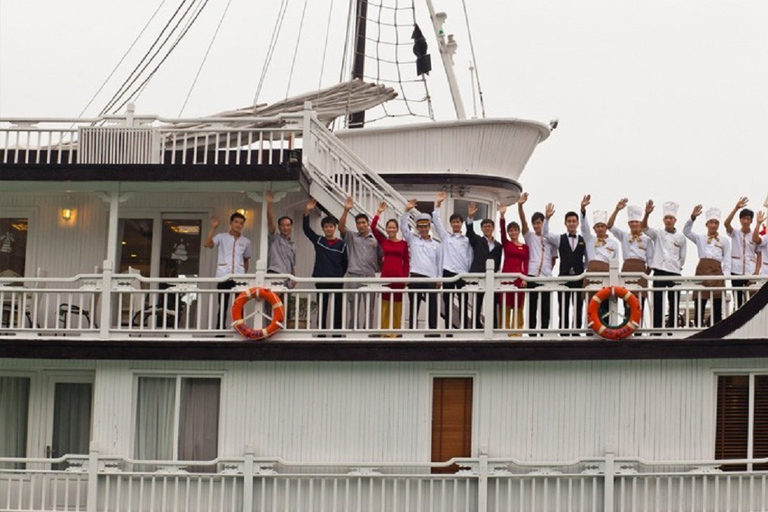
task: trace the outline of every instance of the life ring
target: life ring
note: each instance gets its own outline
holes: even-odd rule
[[[624,287],[616,286],[611,287],[604,287],[593,296],[589,303],[587,314],[588,324],[596,334],[606,339],[615,340],[623,339],[631,335],[640,325],[642,314],[641,305],[639,299],[631,292]],[[620,325],[614,326],[604,324],[601,319],[601,306],[605,300],[612,295],[621,298],[625,304],[625,313],[623,322]]]
[[[254,287],[245,291],[238,295],[233,304],[232,309],[233,326],[237,332],[247,339],[254,340],[259,340],[267,338],[279,330],[283,326],[283,322],[285,318],[285,308],[279,296],[267,288]],[[245,303],[254,298],[261,299],[267,301],[272,307],[272,321],[267,327],[260,329],[253,329],[246,324],[243,319],[243,314]]]

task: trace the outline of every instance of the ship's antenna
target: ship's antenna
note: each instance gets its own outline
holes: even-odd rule
[[[479,74],[477,67],[477,63],[470,24],[468,16],[468,12],[466,4],[466,0],[462,0],[465,22],[466,22],[468,39],[470,47],[471,56],[472,60],[471,65],[471,71],[473,82],[473,103],[474,101],[474,93],[475,83],[477,86],[477,93],[479,100],[482,114],[482,118],[486,118],[486,113],[484,105],[483,95],[483,91],[480,83]],[[476,116],[476,109],[475,111],[475,118]]]
[[[453,56],[458,46],[454,40],[452,35],[448,35],[447,42],[442,27],[448,16],[444,13],[436,13],[431,0],[426,0],[429,13],[438,43],[443,64],[457,117],[460,120],[466,119],[466,115],[463,102],[461,97],[453,67]]]

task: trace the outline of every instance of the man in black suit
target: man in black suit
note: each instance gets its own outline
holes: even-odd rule
[[[486,270],[486,261],[490,259],[494,261],[494,271],[498,272],[501,266],[502,252],[502,247],[500,243],[494,239],[493,234],[495,228],[495,224],[493,220],[486,218],[481,221],[481,226],[482,236],[476,234],[474,230],[474,217],[478,209],[476,203],[473,202],[468,205],[468,215],[466,221],[466,235],[473,249],[473,260],[469,272],[472,273],[484,273]],[[476,329],[482,329],[481,315],[483,308],[484,296],[484,292],[477,293],[476,308],[474,312],[475,322]],[[498,320],[496,304],[494,304],[494,325],[498,325]]]
[[[544,229],[547,240],[557,245],[559,258],[559,276],[576,276],[584,273],[587,260],[585,240],[578,234],[579,220],[578,214],[572,210],[565,214],[566,233],[559,235],[548,232],[548,225],[546,221]],[[558,293],[559,313],[559,329],[565,329],[571,328],[581,329],[584,303],[580,292],[567,291]],[[575,289],[583,287],[583,281],[580,279],[568,281],[564,284],[569,288]],[[575,300],[575,312],[572,324],[570,326],[571,305]]]

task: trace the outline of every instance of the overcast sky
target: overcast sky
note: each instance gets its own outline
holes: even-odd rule
[[[642,2],[615,0],[541,0],[531,1],[467,0],[480,78],[488,117],[517,117],[545,122],[558,117],[561,125],[535,152],[519,181],[531,194],[531,210],[553,200],[559,215],[577,207],[582,193],[593,193],[595,206],[611,210],[619,198],[627,195],[632,203],[673,199],[681,203],[680,226],[696,202],[729,210],[740,195],[748,195],[754,208],[763,204],[768,194],[768,148],[764,118],[768,108],[768,1],[646,0]],[[180,1],[118,0],[0,0],[0,116],[78,116],[159,5],[160,12],[147,34],[154,34]],[[232,0],[183,115],[192,117],[252,104],[280,1]],[[304,1],[290,0],[279,43],[283,50],[274,57],[259,101],[271,102],[284,98],[290,76],[290,95],[313,90],[319,85],[323,49],[327,48],[322,84],[329,85],[338,79],[347,1],[334,0],[328,46],[325,42],[330,0],[309,1],[293,75],[289,68],[299,29]],[[136,102],[138,112],[177,117],[226,5],[226,0],[212,0],[188,36]],[[469,114],[473,111],[468,69],[471,58],[460,0],[434,0],[437,9],[449,12],[446,32],[455,33],[460,46],[455,63]],[[441,68],[437,66],[428,81],[439,119],[453,118]],[[120,83],[114,80],[85,114],[95,115]],[[430,29],[422,22],[435,62],[438,58]],[[423,20],[427,8],[417,0],[416,13]],[[661,226],[660,211],[651,221]]]

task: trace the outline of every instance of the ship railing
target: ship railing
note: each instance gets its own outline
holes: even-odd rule
[[[108,270],[97,274],[84,274],[68,278],[0,278],[0,336],[35,337],[42,336],[77,336],[95,338],[158,337],[243,339],[232,326],[231,309],[238,294],[255,287],[271,289],[280,298],[285,313],[273,340],[318,340],[336,337],[361,340],[398,338],[419,340],[440,339],[470,340],[519,339],[537,337],[596,336],[587,316],[590,299],[605,286],[622,286],[638,297],[642,315],[634,335],[687,337],[732,314],[764,285],[768,276],[752,276],[747,286],[733,286],[731,281],[704,286],[721,278],[714,276],[657,277],[634,273],[610,272],[568,277],[534,278],[512,273],[465,274],[451,278],[309,278],[262,273],[220,278],[185,277],[169,278],[147,278],[134,273],[115,274]],[[245,325],[259,332],[272,322],[272,307],[260,300],[247,301],[243,314]],[[627,311],[618,303],[604,312],[603,324],[617,328],[626,318]],[[649,283],[641,285],[638,278],[645,277]],[[658,287],[670,283],[670,288]]]
[[[765,510],[768,506],[768,458],[756,459],[649,460],[639,457],[616,456],[612,446],[599,456],[562,460],[541,461],[491,457],[484,446],[476,457],[454,458],[443,462],[407,461],[288,461],[275,457],[256,457],[252,448],[243,455],[205,460],[144,460],[98,452],[93,443],[89,454],[46,458],[0,457],[0,509],[4,510],[104,512],[185,510],[198,512],[224,512],[295,510],[347,510],[382,512],[395,510],[424,511],[504,511],[559,512],[578,510],[603,511],[695,510],[699,512],[730,510]]]

